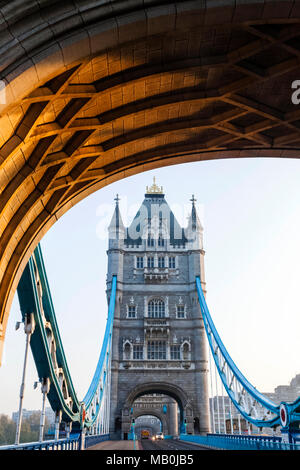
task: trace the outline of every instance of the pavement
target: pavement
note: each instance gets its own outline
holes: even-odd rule
[[[142,450],[141,446],[139,442],[140,441],[135,441],[135,449],[134,446],[134,442],[131,440],[112,441],[108,440],[97,444],[86,449],[87,450],[109,450],[107,451],[114,450]]]

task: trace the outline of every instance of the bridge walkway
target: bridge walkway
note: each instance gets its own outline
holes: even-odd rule
[[[95,445],[90,447],[85,450],[109,450],[107,451],[116,450],[142,450],[140,443],[137,440],[134,447],[134,442],[131,440],[122,440],[118,441],[114,440],[109,440],[107,441],[101,442]]]

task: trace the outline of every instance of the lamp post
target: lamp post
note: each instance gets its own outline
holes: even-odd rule
[[[25,315],[24,324],[24,331],[26,335],[26,340],[24,360],[23,368],[22,381],[20,389],[20,396],[19,405],[18,420],[16,430],[15,445],[18,445],[20,440],[20,436],[22,420],[23,403],[25,387],[26,370],[27,366],[28,355],[30,340],[35,328],[35,324],[33,312]],[[19,328],[20,323],[18,322],[15,329]]]
[[[48,377],[42,379],[41,384],[41,389],[43,397],[42,404],[42,408],[40,421],[40,425],[39,442],[42,442],[44,437],[45,417],[45,411],[47,394],[49,393],[50,385],[50,381]]]

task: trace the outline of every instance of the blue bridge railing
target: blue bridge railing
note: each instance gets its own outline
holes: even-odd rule
[[[226,450],[300,450],[300,445],[283,442],[281,437],[277,436],[262,436],[222,434],[209,434],[204,436],[200,435],[195,435],[181,434],[179,438],[183,441],[199,444],[213,449]]]
[[[78,435],[75,437],[71,437],[67,439],[51,440],[40,442],[22,443],[24,444],[12,445],[0,446],[0,451],[5,450],[80,450],[80,439]]]
[[[110,435],[108,434],[101,435],[103,434],[99,435],[86,435],[85,438],[85,443],[84,448],[86,449],[99,443],[102,442],[106,441],[110,439]]]
[[[24,443],[16,445],[8,445],[0,446],[0,451],[5,450],[81,450],[86,449],[99,443],[111,439],[109,434],[88,435],[90,434],[85,435],[84,441],[82,444],[82,437],[81,433],[77,433],[69,438],[54,440],[50,440],[39,442]]]

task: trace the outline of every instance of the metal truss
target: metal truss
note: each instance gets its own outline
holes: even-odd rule
[[[267,12],[261,7],[261,20],[253,20],[251,2],[231,2],[232,14],[222,17],[223,2],[211,2],[213,15],[205,5],[203,15],[209,14],[209,24],[202,23],[199,6],[210,2],[176,2],[176,28],[169,20],[163,24],[170,40],[163,40],[161,31],[141,37],[141,30],[148,31],[148,15],[142,14],[142,1],[116,2],[109,21],[101,1],[97,7],[85,0],[78,0],[75,4],[90,4],[92,14],[69,13],[74,20],[66,22],[59,38],[65,63],[51,59],[53,44],[52,32],[46,39],[44,27],[37,33],[36,14],[30,14],[25,22],[19,23],[20,10],[12,8],[9,22],[1,31],[2,44],[7,44],[0,52],[2,78],[8,73],[9,88],[16,86],[16,90],[9,94],[16,98],[1,114],[0,159],[1,172],[0,191],[1,242],[0,247],[0,329],[3,342],[11,300],[20,272],[22,259],[26,258],[31,242],[72,206],[72,200],[77,201],[129,171],[133,174],[143,168],[199,160],[244,157],[268,157],[298,158],[300,145],[299,108],[292,103],[293,85],[300,77],[300,54],[299,50],[300,24],[297,2],[259,2],[266,3]],[[84,57],[86,39],[82,39],[84,47],[76,47],[77,38],[85,36],[91,24],[82,25],[83,16],[101,22],[102,14],[112,29],[105,47]],[[117,13],[132,22],[130,41],[115,43],[113,39]],[[40,47],[46,59],[49,50],[49,67],[37,74],[37,64],[30,70],[20,66],[21,62],[28,65]],[[61,28],[60,12],[54,5],[48,22]],[[144,15],[145,24],[135,27],[134,3],[139,14]],[[139,59],[131,60],[135,42],[143,45],[143,53],[139,52]],[[13,52],[12,28],[18,29],[18,52]],[[96,36],[91,35],[89,45],[101,43],[93,26]],[[73,54],[63,54],[64,43],[68,51],[74,37]],[[164,60],[155,60],[152,51],[155,43],[156,53]],[[193,20],[188,28],[187,12]],[[32,8],[38,8],[39,2],[32,2]],[[164,0],[163,5],[172,4],[171,0]],[[185,25],[183,36],[181,14]],[[229,15],[236,20],[227,22]],[[198,30],[194,22],[200,20]],[[214,16],[217,23],[211,22]]]
[[[239,412],[246,420],[258,427],[273,427],[281,424],[280,417],[280,406],[274,403],[258,391],[245,377],[240,371],[230,356],[221,340],[210,315],[205,299],[201,285],[200,277],[196,277],[196,284],[199,301],[204,324],[210,348],[221,380],[228,395]]]
[[[59,419],[58,426],[61,419],[69,424],[69,432],[72,426],[88,429],[90,433],[105,434],[109,433],[110,381],[111,343],[116,293],[117,277],[113,276],[106,328],[101,350],[95,373],[87,393],[83,401],[79,401],[74,388],[67,363],[57,323],[45,269],[40,245],[38,245],[28,263],[24,271],[18,286],[18,294],[23,321],[28,323],[28,318],[33,318],[35,325],[34,331],[31,336],[30,344],[38,374],[41,383],[48,382],[50,386],[47,391],[47,397],[51,406]]]

